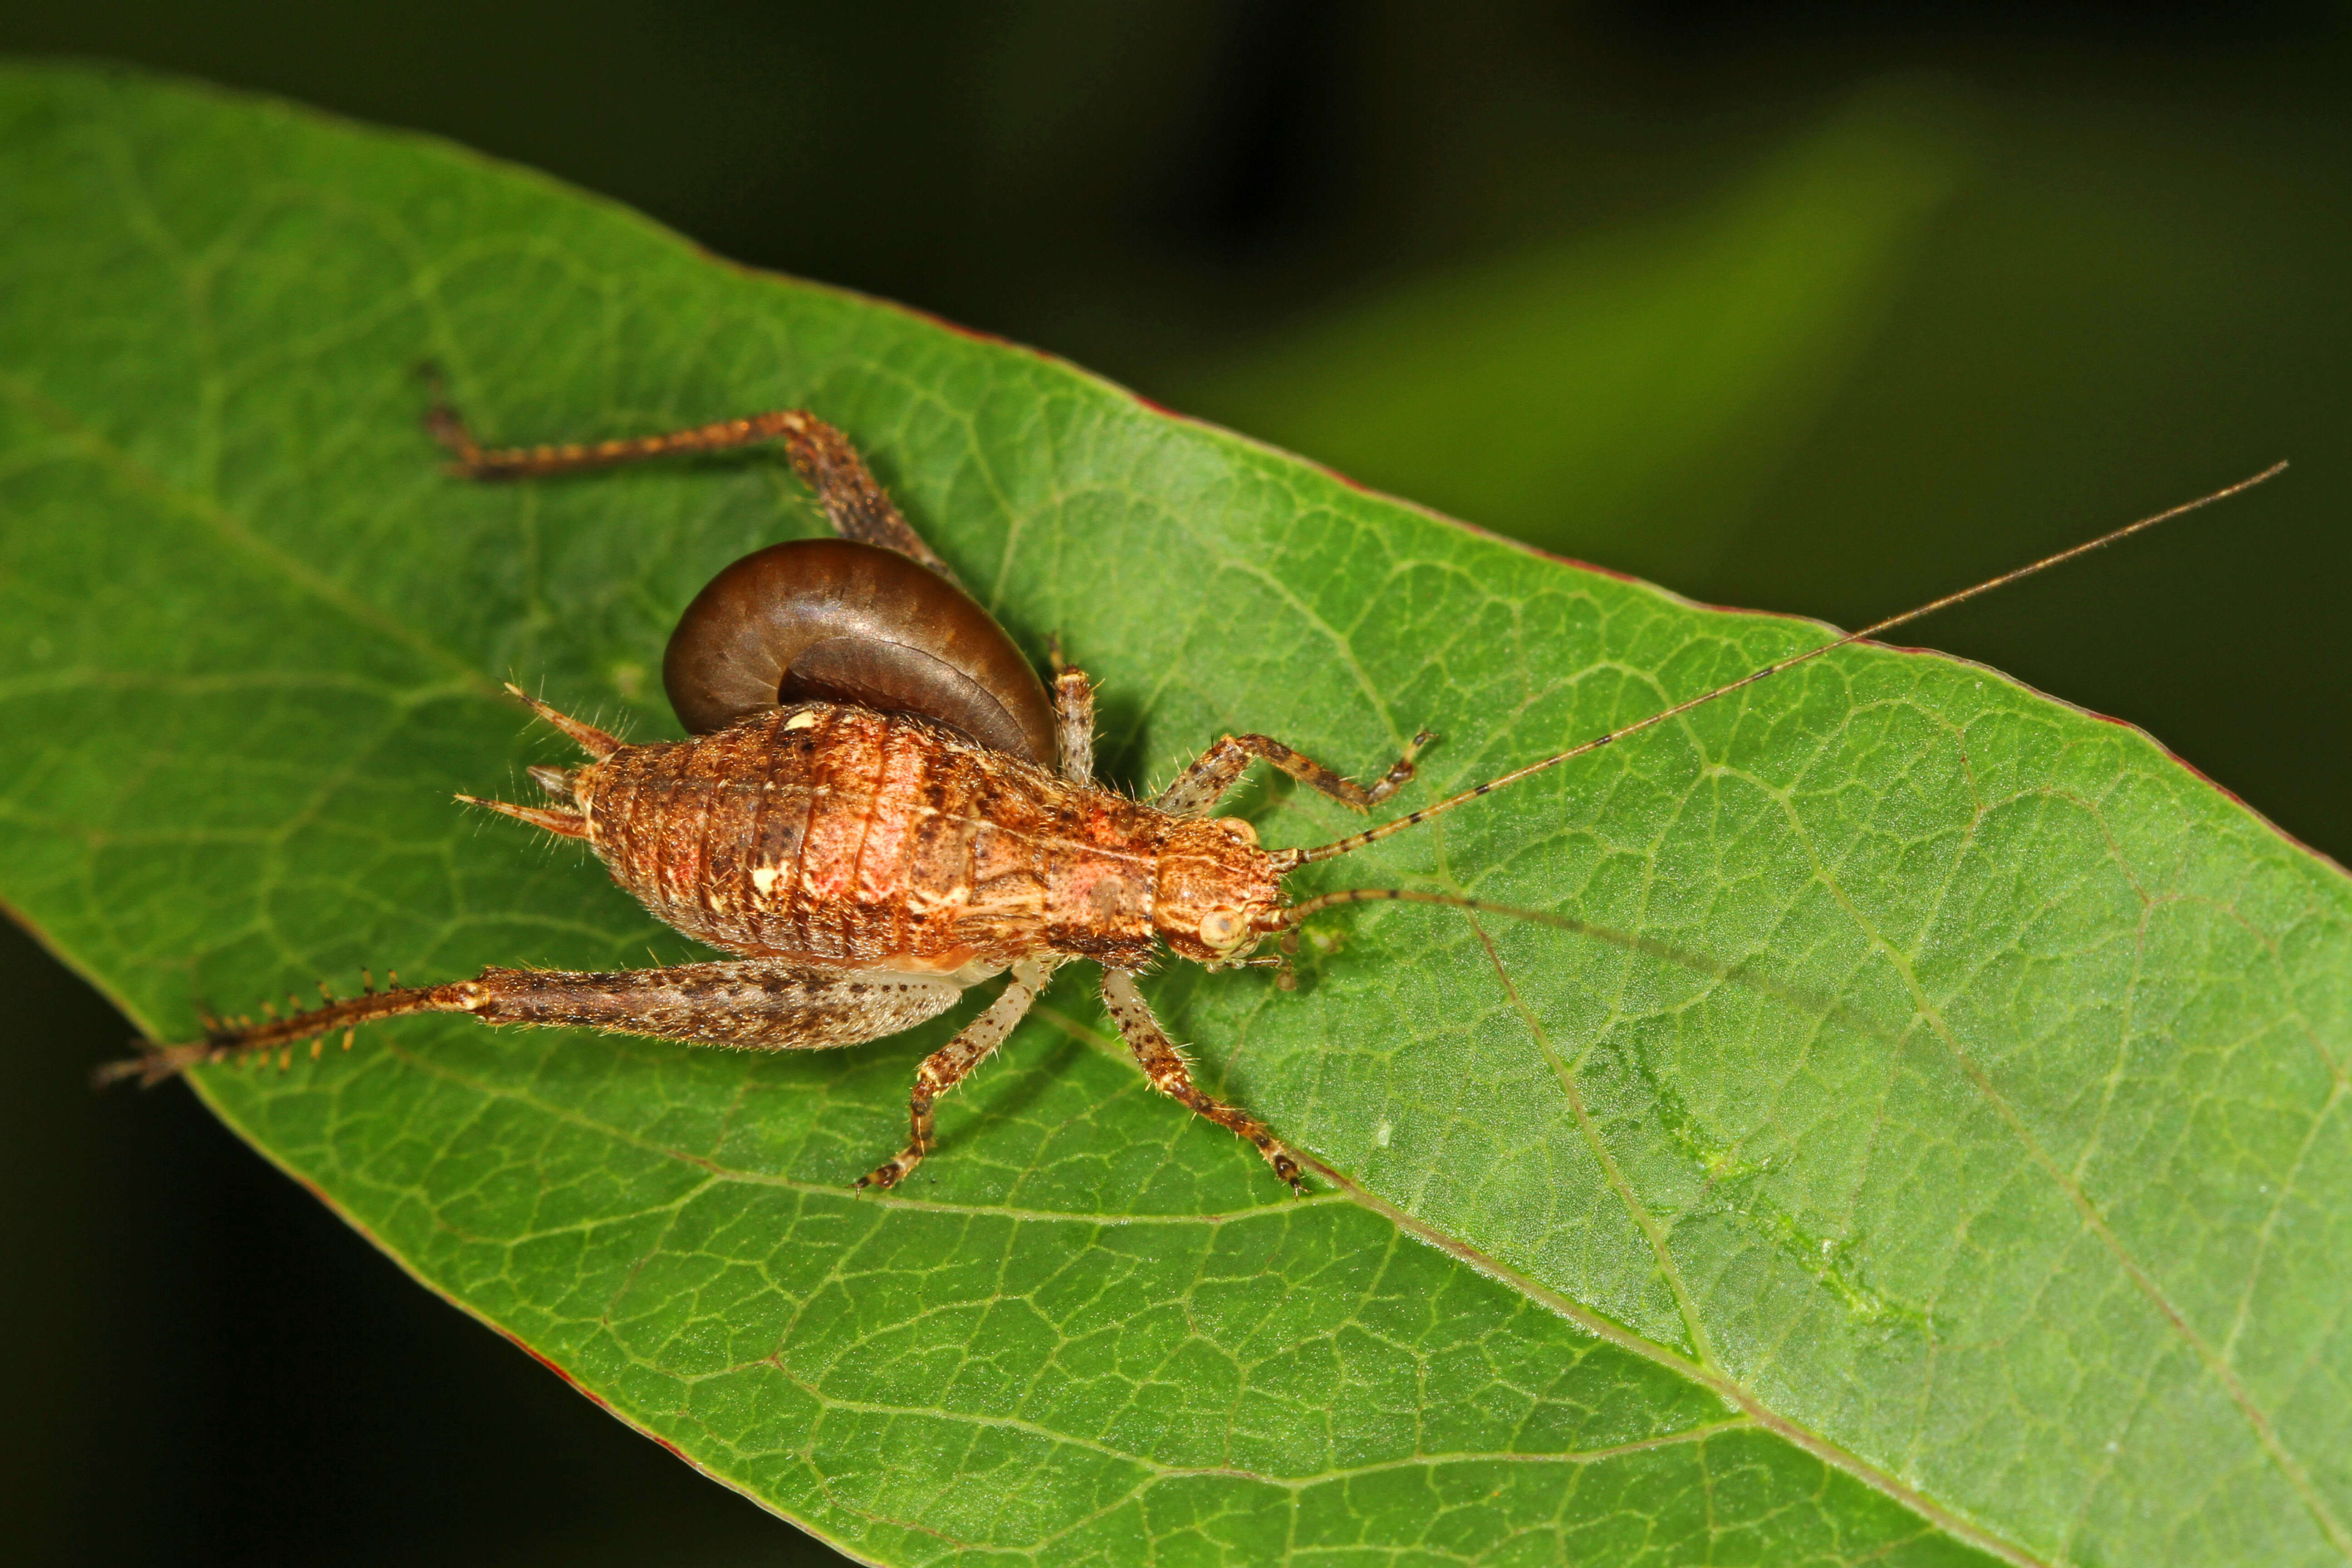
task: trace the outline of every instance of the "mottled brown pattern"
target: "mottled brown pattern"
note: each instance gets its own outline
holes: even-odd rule
[[[961,987],[939,976],[849,971],[753,961],[730,961],[649,970],[589,973],[488,969],[478,979],[437,988],[482,1022],[588,1026],[642,1036],[750,1048],[823,1048],[855,1044],[907,1028],[943,1012],[961,994]]]
[[[203,1042],[149,1047],[141,1057],[108,1065],[96,1075],[100,1084],[133,1078],[151,1084],[201,1062],[259,1059],[308,1040],[316,1058],[321,1038],[341,1030],[347,1048],[353,1030],[365,1025],[423,1013],[465,1013],[488,1024],[566,1026],[744,1048],[822,1048],[851,1045],[900,1031],[944,1012],[961,996],[961,985],[942,975],[821,968],[770,960],[721,962],[622,972],[574,972],[489,968],[474,979],[431,986],[374,991],[257,1025],[247,1019],[215,1023]]]
[[[1180,819],[1110,792],[1076,785],[922,719],[820,702],[780,708],[695,741],[620,748],[567,780],[593,844],[619,882],[665,921],[712,946],[749,957],[778,956],[826,964],[949,971],[1051,955],[1080,956],[1127,968],[1148,963],[1163,937],[1191,956],[1213,957],[1198,937],[1202,917],[1220,909],[1243,921],[1280,908],[1281,891],[1245,824]]]

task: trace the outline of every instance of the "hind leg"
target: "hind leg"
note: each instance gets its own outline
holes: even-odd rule
[[[961,991],[945,977],[889,972],[847,972],[776,960],[735,960],[633,971],[589,973],[490,968],[473,979],[432,986],[392,987],[286,1016],[215,1026],[202,1042],[144,1047],[144,1055],[99,1069],[100,1084],[134,1077],[150,1085],[194,1066],[236,1059],[261,1059],[305,1040],[317,1040],[365,1025],[421,1013],[465,1013],[485,1023],[586,1026],[610,1032],[753,1049],[826,1048],[855,1044],[898,1032],[948,1009]]]

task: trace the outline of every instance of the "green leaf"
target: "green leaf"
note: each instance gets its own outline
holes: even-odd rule
[[[1339,1178],[1294,1202],[1234,1141],[1146,1094],[1075,973],[941,1118],[946,1144],[903,1194],[853,1196],[847,1183],[898,1141],[911,1067],[953,1026],[796,1059],[413,1019],[282,1072],[205,1071],[196,1092],[420,1277],[719,1479],[878,1562],[2322,1563],[2352,1547],[2352,1145],[2345,1128],[2352,895],[2345,878],[2126,730],[1943,658],[1869,648],[1834,655],[1297,881],[1454,889],[1590,921],[1585,934],[1395,904],[1319,920],[1296,995],[1257,973],[1164,972],[1153,994],[1211,1087],[1244,1100]],[[1055,631],[1105,687],[1105,755],[1127,782],[1160,776],[1221,729],[1259,728],[1360,773],[1425,721],[1444,731],[1416,797],[1484,779],[1815,640],[1814,625],[1696,609],[1648,586],[1538,557],[1139,402],[1065,365],[847,294],[727,268],[625,212],[452,150],[242,99],[95,71],[15,68],[0,93],[0,895],[159,1037],[367,964],[440,979],[498,962],[591,967],[688,955],[581,858],[453,808],[452,791],[502,792],[562,748],[497,695],[509,673],[569,708],[668,734],[651,672],[677,608],[725,560],[816,521],[779,462],[761,458],[490,489],[446,479],[418,427],[417,360],[435,359],[487,435],[514,441],[612,435],[798,404],[843,425],[933,541],[1033,650]],[[1328,803],[1263,784],[1238,802],[1272,843],[1322,841],[1349,826]]]

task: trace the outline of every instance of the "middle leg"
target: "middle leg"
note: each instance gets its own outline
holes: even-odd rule
[[[1014,963],[1006,987],[997,999],[948,1044],[927,1058],[919,1067],[909,1098],[910,1140],[903,1151],[854,1184],[859,1189],[873,1186],[886,1189],[897,1186],[930,1151],[936,1142],[933,1105],[937,1098],[956,1087],[971,1071],[992,1054],[1033,1005],[1059,960],[1049,959]]]

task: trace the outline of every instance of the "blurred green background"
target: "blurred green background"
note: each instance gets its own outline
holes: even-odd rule
[[[149,5],[0,5],[0,48],[125,58],[450,137],[617,197],[734,258],[856,287],[1056,352],[1140,390],[1479,524],[1708,600],[1860,623],[2288,458],[2296,467],[2261,493],[1910,633],[2147,729],[2305,842],[2348,858],[2345,498],[2351,494],[2352,12],[2335,5],[1832,6],[1014,3],[950,6],[777,4]],[[1,1521],[17,1561],[283,1563],[762,1563],[830,1560],[822,1549],[679,1465],[422,1290],[222,1132],[181,1089],[93,1099],[83,1078],[128,1027],[19,932],[0,923],[0,973],[25,1031],[0,1058],[1,1247],[16,1282],[0,1296]]]

